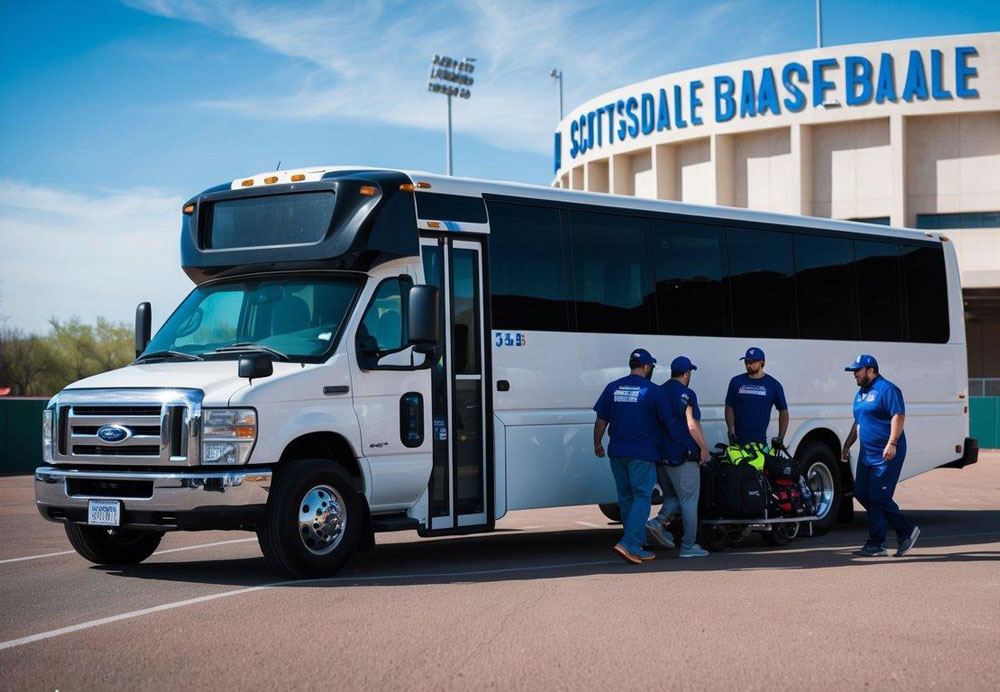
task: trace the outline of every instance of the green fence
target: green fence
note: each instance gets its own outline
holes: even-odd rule
[[[987,449],[993,449],[1000,448],[1000,397],[973,397],[969,399],[970,423],[970,436],[978,439],[980,448]]]
[[[21,398],[1,397],[0,402],[0,475],[32,473],[34,469],[42,464],[41,455],[41,412],[45,408],[48,398]]]

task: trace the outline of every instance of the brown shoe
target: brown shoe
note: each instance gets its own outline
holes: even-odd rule
[[[626,547],[619,543],[614,546],[613,550],[621,556],[626,561],[633,564],[642,564],[642,559],[636,555],[632,554]]]

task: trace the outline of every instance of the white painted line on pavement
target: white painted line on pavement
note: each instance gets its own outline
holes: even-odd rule
[[[256,541],[256,538],[243,538],[216,542],[205,544],[200,544],[156,551],[153,556],[170,553],[237,543]],[[75,550],[68,550],[59,552],[14,558],[0,560],[0,564],[4,564],[44,558],[75,554]]]
[[[620,564],[622,560],[602,560],[596,561],[567,563],[457,572],[437,572],[371,576],[365,577],[335,577],[306,580],[292,580],[271,583],[182,600],[93,620],[0,643],[0,651],[116,622],[219,599],[286,586],[316,585],[338,583],[355,583],[402,579],[451,578],[468,577],[506,573],[562,569],[566,568]]]
[[[29,556],[14,558],[0,560],[0,564],[4,564],[37,559],[59,556],[70,554],[74,554],[75,550],[70,550],[68,551],[64,551],[52,553]]]

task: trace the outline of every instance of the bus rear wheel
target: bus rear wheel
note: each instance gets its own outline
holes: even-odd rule
[[[320,459],[294,460],[281,468],[269,494],[265,519],[257,530],[258,542],[269,565],[282,575],[292,578],[312,578],[332,575],[344,566],[357,549],[361,536],[363,504],[351,478],[338,463]]]
[[[811,492],[817,520],[812,523],[812,535],[826,535],[837,520],[839,508],[843,498],[842,483],[837,462],[833,452],[825,445],[818,442],[807,442],[799,448],[797,456]]]

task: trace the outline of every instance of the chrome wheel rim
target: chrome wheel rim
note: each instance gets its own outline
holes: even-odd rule
[[[306,549],[314,555],[325,555],[335,550],[342,540],[345,533],[346,523],[345,503],[338,491],[327,485],[318,485],[308,491],[299,504],[299,535]]]
[[[813,497],[813,502],[815,509],[815,515],[822,520],[829,512],[833,504],[834,488],[834,481],[829,467],[821,462],[816,462],[809,467],[806,476],[808,485]]]

